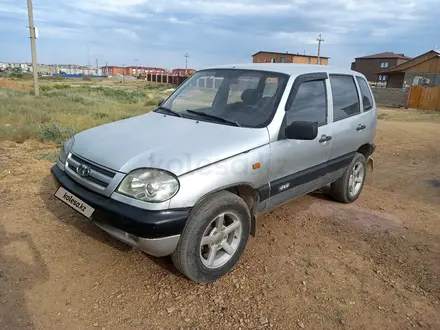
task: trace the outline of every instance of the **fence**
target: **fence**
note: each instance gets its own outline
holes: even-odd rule
[[[411,108],[427,110],[435,110],[440,111],[440,87],[432,87],[414,86],[411,87],[408,99],[408,108]]]
[[[171,84],[175,85],[179,85],[183,83],[188,77],[174,75],[160,74],[146,74],[144,77],[146,81],[153,82]]]
[[[381,106],[398,107],[405,107],[407,103],[406,98],[407,100],[407,95],[408,91],[406,89],[398,88],[385,88],[373,87],[372,89],[377,105]]]
[[[99,75],[92,75],[74,74],[53,74],[50,76],[55,77],[72,78],[81,78],[85,77],[96,78],[100,79],[107,78],[107,76]]]

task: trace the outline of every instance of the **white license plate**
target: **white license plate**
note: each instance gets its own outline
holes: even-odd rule
[[[56,191],[55,195],[56,197],[74,209],[88,218],[90,218],[95,210],[95,209],[62,187],[61,187]]]

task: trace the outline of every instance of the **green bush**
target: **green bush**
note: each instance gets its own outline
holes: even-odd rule
[[[145,94],[144,94],[140,92],[124,89],[112,88],[98,87],[96,88],[91,88],[91,91],[96,92],[102,95],[102,96],[110,98],[116,100],[121,103],[126,104],[131,104],[138,103],[140,100],[145,98]]]
[[[52,89],[52,86],[48,85],[40,85],[40,91],[42,92],[46,92]]]
[[[42,124],[40,127],[40,135],[41,139],[45,142],[50,142],[61,143],[66,140],[73,136],[76,132],[75,128],[71,126],[64,126],[57,123],[49,123],[47,124]]]
[[[9,74],[9,78],[22,79],[24,76],[24,74],[19,72],[13,72]]]
[[[92,116],[96,119],[100,119],[107,118],[110,116],[106,113],[100,112],[96,113]]]
[[[66,84],[56,84],[52,86],[55,89],[66,89],[70,88],[70,85]]]
[[[146,101],[145,101],[144,105],[147,106],[157,106],[158,102],[158,100],[154,99],[150,99]]]

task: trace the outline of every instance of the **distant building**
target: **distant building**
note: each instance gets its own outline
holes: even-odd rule
[[[440,86],[440,51],[431,50],[408,61],[389,68],[386,70],[381,72],[377,72],[377,76],[387,76],[387,87],[392,88],[399,88],[416,85],[421,85],[431,87]]]
[[[284,53],[276,52],[260,51],[252,55],[253,63],[287,63],[310,64],[315,64],[328,65],[329,57],[320,57],[320,63],[318,63],[318,57],[314,55],[299,54],[289,53],[288,52]]]
[[[58,66],[53,65],[37,64],[37,70],[38,74],[43,75],[48,75],[52,74],[59,73],[57,67]],[[29,71],[32,72],[34,71],[33,65],[31,64],[29,64]]]
[[[124,67],[114,66],[102,66],[101,69],[103,75],[108,76],[132,76],[136,77],[140,75],[143,76],[147,74],[164,74],[168,71],[166,69],[153,67],[133,66]]]
[[[391,52],[382,53],[355,58],[355,61],[352,63],[351,68],[353,70],[364,74],[369,82],[375,82],[386,83],[389,77],[385,74],[376,74],[384,71],[394,66],[399,65],[406,62],[412,59],[402,54],[398,54]]]
[[[0,69],[4,71],[8,71],[17,70],[17,69],[22,72],[29,72],[29,67],[28,63],[18,63],[4,62],[0,62]]]
[[[173,75],[181,76],[183,77],[187,75],[190,76],[196,72],[197,72],[196,70],[192,69],[182,69],[178,68],[180,69],[174,69],[171,71]]]
[[[125,75],[125,71],[124,68],[116,66],[106,66],[101,68],[104,76],[121,76]]]

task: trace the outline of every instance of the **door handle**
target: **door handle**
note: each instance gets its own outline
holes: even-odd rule
[[[327,142],[332,140],[332,137],[330,136],[322,135],[320,140],[318,141],[321,143]]]
[[[361,131],[366,129],[366,125],[363,125],[359,124],[357,128],[357,131]]]

